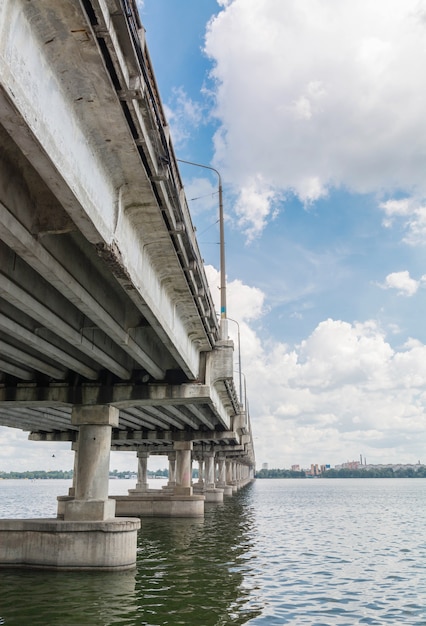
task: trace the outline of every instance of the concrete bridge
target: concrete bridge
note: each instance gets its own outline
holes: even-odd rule
[[[1,520],[0,525],[0,565],[64,568],[124,569],[134,567],[140,515],[203,515],[204,500],[218,500],[253,478],[254,454],[248,413],[236,392],[233,377],[234,348],[227,331],[226,306],[218,323],[190,216],[173,147],[134,0],[3,0],[0,6],[0,424],[29,431],[31,440],[69,441],[75,451],[74,483],[70,493],[59,499],[57,520]],[[108,496],[109,449],[134,451],[140,461],[137,488],[121,499]],[[161,492],[150,492],[145,478],[149,454],[169,455],[169,486]],[[199,460],[202,480],[192,486],[191,463]]]

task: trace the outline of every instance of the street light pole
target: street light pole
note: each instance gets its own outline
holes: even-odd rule
[[[241,352],[240,331],[240,326],[237,320],[228,317],[227,319],[235,323],[236,323],[237,327],[238,347],[238,354],[239,376],[239,390],[240,404],[243,404],[242,385],[242,379],[241,358]]]
[[[223,340],[227,339],[226,314],[226,281],[225,258],[225,246],[224,223],[222,188],[221,174],[215,168],[206,165],[181,159],[175,159],[179,162],[199,167],[210,170],[216,173],[218,177],[219,199],[219,218],[220,240],[220,313],[221,325],[220,323],[221,339]]]

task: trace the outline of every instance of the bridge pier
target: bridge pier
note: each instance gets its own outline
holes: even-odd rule
[[[192,484],[192,454],[193,442],[174,442],[174,451],[168,454],[169,464],[169,481],[167,486],[161,490],[139,489],[129,490],[127,496],[110,496],[115,500],[117,515],[122,516],[153,517],[202,517],[204,513],[204,504],[206,497],[202,494],[194,494]],[[138,474],[138,484],[145,484],[140,482],[140,477],[147,469],[148,452],[138,452],[138,457],[141,464],[139,468],[142,474]]]
[[[215,478],[215,451],[203,451],[202,453],[198,453],[196,458],[199,464],[199,476],[198,481],[193,488],[195,493],[204,495],[206,502],[223,502],[224,489],[217,482]]]
[[[193,496],[192,480],[192,458],[191,458],[193,446],[193,441],[186,441],[184,442],[174,442],[174,449],[176,453],[176,485],[174,491],[175,495]]]
[[[215,479],[215,451],[209,451],[205,453],[205,464],[206,468],[205,477],[205,485],[204,485],[206,501],[209,502],[223,502],[224,494],[224,489],[217,486]]]
[[[133,493],[140,494],[147,493],[149,489],[148,478],[148,472],[147,468],[148,464],[149,452],[143,450],[137,452],[138,466],[138,477],[135,489],[128,491],[129,495]]]
[[[74,485],[75,497],[68,496],[62,501],[63,519],[46,519],[0,520],[0,566],[67,570],[100,570],[107,571],[132,569],[136,567],[137,532],[140,527],[140,519],[115,519],[115,501],[108,499],[109,462],[112,426],[118,424],[118,410],[109,406],[74,406],[72,414],[72,423],[79,426],[79,441],[77,461],[77,475]]]
[[[232,491],[232,486],[227,484],[226,479],[226,460],[224,456],[219,456],[218,461],[218,477],[216,485],[218,489],[223,489],[223,496],[231,496],[233,492]]]
[[[74,499],[65,502],[64,515],[64,521],[90,521],[114,518],[115,514],[115,501],[108,499],[109,471],[109,464],[112,426],[118,426],[119,410],[110,406],[74,406],[72,412],[72,424],[79,426],[79,439],[77,461],[77,474]]]

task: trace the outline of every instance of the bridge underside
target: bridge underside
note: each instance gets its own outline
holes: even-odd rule
[[[193,437],[193,441],[238,446],[246,430],[233,380],[232,343],[222,340],[149,56],[135,6],[118,0],[41,0],[37,3],[7,0],[0,9],[0,424],[32,432],[32,438],[74,441],[79,427],[71,425],[71,408],[78,404],[96,405],[107,404],[119,408],[119,421],[112,433],[113,445],[124,447],[127,441],[152,446],[169,446],[171,441]]]
[[[192,505],[197,516],[206,496],[193,494],[191,479],[192,457],[206,464],[206,492],[215,497],[228,486],[242,484],[253,476],[254,458],[249,418],[236,394],[233,378],[233,344],[228,340],[225,322],[219,326],[147,48],[134,0],[1,0],[0,5],[0,424],[29,432],[32,440],[71,441],[75,454],[73,486],[58,507],[58,520],[3,520],[0,524],[0,564],[71,569],[126,569],[135,566],[138,520],[115,518],[116,502],[108,496],[110,450],[134,450],[139,460],[137,494],[131,497],[130,515],[139,515],[141,503],[147,501],[146,468],[148,453],[168,454],[174,479],[169,486],[173,493],[157,496],[162,512],[168,497],[172,507]],[[218,469],[220,490],[215,487],[215,461]]]
[[[24,384],[10,386],[0,385],[0,424],[15,427],[31,432],[31,439],[51,441],[77,441],[79,426],[72,424],[71,415],[73,405],[110,405],[119,409],[119,419],[117,427],[112,429],[112,444],[115,449],[134,449],[138,445],[151,448],[153,453],[165,450],[176,441],[192,441],[197,444],[210,444],[220,446],[239,445],[241,436],[231,429],[231,419],[226,427],[211,395],[211,390],[207,385],[193,384],[172,385],[160,384],[130,385],[126,382],[112,385],[102,385],[95,383],[72,387],[63,383],[54,383],[47,387]]]

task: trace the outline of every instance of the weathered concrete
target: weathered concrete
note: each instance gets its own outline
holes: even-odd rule
[[[111,496],[116,501],[116,515],[144,517],[174,517],[181,518],[202,517],[204,514],[204,507],[205,497],[201,495],[170,495],[166,493],[149,493],[144,495],[132,493],[127,496]]]
[[[207,503],[208,502],[223,502],[224,496],[224,489],[214,488],[206,488],[204,495]]]
[[[0,519],[0,566],[30,568],[72,570],[91,570],[116,571],[132,569],[136,567],[137,532],[140,527],[140,520],[123,518],[94,522],[69,522],[51,519]]]
[[[128,569],[135,567],[137,532],[141,522],[137,519],[116,520],[115,515],[115,500],[108,498],[110,448],[112,427],[118,425],[118,409],[110,406],[73,406],[72,423],[79,427],[79,439],[76,448],[75,475],[71,495],[58,497],[58,511],[56,520],[6,520],[4,525],[0,524],[0,531],[4,540],[4,554],[0,551],[0,562],[18,567],[36,567],[62,569],[95,569],[99,570]]]
[[[113,518],[115,513],[115,501],[108,499],[109,473],[109,463],[111,444],[111,434],[113,426],[118,426],[119,412],[115,407],[100,405],[102,406],[74,406],[72,413],[72,424],[79,426],[77,473],[74,498],[64,502],[64,521],[99,521]]]
[[[233,380],[233,343],[227,339],[226,319],[218,324],[166,120],[134,0],[125,4],[109,0],[41,0],[3,0],[0,4],[0,354],[0,424],[30,431],[30,439],[78,442],[74,481],[68,497],[58,498],[58,520],[2,522],[5,561],[28,567],[124,569],[133,564],[137,520],[128,520],[126,535],[122,523],[114,518],[116,503],[123,508],[123,500],[108,498],[108,460],[113,438],[115,448],[172,448],[175,459],[167,490],[144,503],[152,513],[180,516],[200,515],[206,497],[220,497],[210,460],[204,496],[194,496],[191,481],[191,456],[194,446],[220,448],[255,465],[247,413],[241,411]],[[146,489],[146,457],[140,455],[136,493],[124,497],[138,518]],[[241,476],[232,471],[231,482],[236,486]]]
[[[175,495],[187,496],[191,496],[193,492],[191,483],[192,471],[192,463],[191,454],[193,447],[192,441],[190,442],[174,442],[174,450],[176,453],[176,485],[174,491]]]

